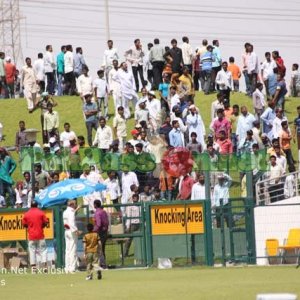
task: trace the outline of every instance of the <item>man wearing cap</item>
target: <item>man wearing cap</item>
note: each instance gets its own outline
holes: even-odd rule
[[[80,206],[77,207],[77,204],[75,200],[69,200],[67,204],[67,208],[63,213],[63,220],[65,231],[65,269],[66,273],[74,273],[76,269],[77,265],[77,246],[78,236],[82,233],[78,229],[76,225],[75,214],[80,208]]]
[[[138,137],[139,135],[139,131],[136,129],[132,129],[134,130],[131,130],[132,139],[128,141],[132,146],[134,146],[138,143],[139,143]]]
[[[28,236],[28,247],[29,253],[30,265],[32,269],[36,268],[37,261],[38,262],[42,263],[45,269],[47,262],[47,247],[46,242],[44,236],[44,229],[47,225],[49,221],[46,216],[44,212],[38,208],[38,203],[34,201],[31,203],[31,207],[24,215],[22,221],[24,227],[27,228]]]
[[[98,146],[98,148],[102,150],[103,152],[107,152],[113,140],[113,136],[111,127],[107,125],[106,124],[106,120],[104,117],[100,117],[99,120],[99,125],[100,125],[97,129],[95,137],[93,142],[93,146],[99,145]]]
[[[12,99],[14,98],[14,83],[16,72],[16,66],[11,62],[11,58],[10,57],[6,57],[5,70],[6,85],[8,92],[8,97]]]
[[[98,112],[97,104],[94,102],[92,102],[92,95],[90,94],[88,94],[84,96],[84,100],[85,99],[83,106],[83,111],[85,119],[85,122],[87,130],[87,137],[88,143],[91,148],[92,145],[92,129],[97,130],[98,126],[97,114]]]
[[[221,210],[220,208],[221,204],[221,200],[223,203],[223,212],[227,225],[228,228],[229,226],[229,214],[227,206],[228,206],[229,198],[229,189],[231,185],[232,181],[231,177],[228,174],[224,173],[217,176],[218,182],[215,186],[213,191],[212,202],[212,208],[215,209],[216,213],[216,222],[217,228],[219,228],[221,224]]]

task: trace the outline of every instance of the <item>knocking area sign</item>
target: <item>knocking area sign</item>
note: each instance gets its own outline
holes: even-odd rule
[[[152,235],[160,235],[183,234],[204,234],[204,226],[203,207],[201,203],[196,204],[180,204],[156,206],[151,206],[151,217]]]
[[[0,241],[21,241],[27,239],[27,235],[26,228],[23,227],[22,220],[24,215],[26,211],[17,211],[15,212],[0,212]],[[53,210],[44,210],[45,213],[48,220],[48,223],[44,230],[45,239],[54,239],[54,233],[53,229],[54,227],[53,214]]]

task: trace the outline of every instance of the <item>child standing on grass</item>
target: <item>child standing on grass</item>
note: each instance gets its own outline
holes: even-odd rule
[[[93,278],[93,270],[97,270],[97,279],[102,279],[102,274],[100,269],[99,271],[99,249],[101,249],[101,242],[98,233],[92,231],[94,227],[90,222],[87,226],[88,233],[85,234],[83,238],[84,248],[85,257],[87,265],[87,275],[86,280],[92,280]]]

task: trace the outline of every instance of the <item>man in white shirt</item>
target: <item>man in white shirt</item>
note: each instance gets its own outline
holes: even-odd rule
[[[52,45],[47,45],[46,47],[46,51],[44,59],[44,63],[45,73],[47,80],[47,89],[46,87],[47,92],[51,95],[54,95],[55,93],[55,68],[56,70],[55,58],[54,58]]]
[[[100,70],[97,72],[98,78],[93,81],[93,83],[94,93],[97,100],[99,112],[99,116],[104,116],[107,120],[108,118],[108,90],[107,83],[104,77],[104,70]],[[103,110],[102,108],[103,105]]]
[[[122,106],[122,102],[121,87],[119,82],[114,79],[114,77],[118,71],[118,60],[113,60],[112,64],[113,66],[108,75],[108,88],[110,95],[112,95],[114,102],[115,114],[117,114],[118,107],[121,106]]]
[[[274,120],[273,119],[272,129],[273,139],[277,139],[279,136],[279,132],[280,132],[282,128],[281,123],[284,121],[288,121],[286,117],[286,116],[283,115],[283,111],[281,107],[280,109],[279,107],[275,109],[275,112],[276,116]]]
[[[33,67],[35,71],[37,80],[38,80],[39,89],[39,93],[42,94],[45,90],[45,71],[43,55],[44,54],[40,53],[38,55],[38,59],[34,61]]]
[[[82,75],[79,76],[77,80],[76,87],[77,85],[77,91],[79,94],[83,102],[84,102],[84,96],[88,94],[92,94],[93,96],[93,82],[92,77],[88,74],[89,70],[87,66],[83,66],[82,69]]]
[[[114,80],[120,83],[121,89],[122,101],[122,105],[124,108],[124,114],[126,119],[130,118],[129,101],[133,101],[133,107],[135,107],[138,97],[135,91],[135,85],[134,78],[132,73],[128,71],[128,67],[126,63],[124,62],[123,62],[120,67],[116,74],[113,76],[113,80]]]
[[[153,45],[152,43],[148,43],[148,52],[146,52],[146,53],[143,60],[144,62],[144,70],[147,75],[147,79],[150,84],[152,90],[153,88],[153,82],[154,78],[153,73],[153,67],[150,61],[150,52]]]
[[[260,121],[260,117],[264,111],[265,105],[265,98],[263,93],[262,92],[263,88],[263,84],[259,82],[259,83],[256,84],[256,89],[252,95],[253,105],[255,115],[258,121]]]
[[[113,119],[113,125],[114,133],[115,137],[119,140],[119,149],[122,151],[125,145],[127,136],[127,131],[126,120],[124,116],[124,108],[121,106],[118,107],[118,111],[117,113]]]
[[[77,265],[77,245],[78,237],[81,233],[78,229],[76,225],[75,216],[77,210],[81,208],[80,207],[79,205],[78,208],[75,200],[69,200],[67,205],[68,205],[66,209],[63,213],[63,220],[65,231],[65,272],[68,273],[74,273],[76,269]]]
[[[257,77],[259,73],[259,69],[258,58],[256,54],[253,50],[253,45],[249,44],[247,49],[248,49],[249,56],[248,57],[248,74],[251,86],[251,95],[252,95],[255,89],[257,81]]]
[[[216,100],[212,102],[211,107],[211,123],[217,116],[217,111],[220,109],[224,109],[224,103],[223,105],[224,100],[224,96],[220,91],[217,95],[217,99]]]
[[[37,104],[37,94],[38,88],[36,74],[31,64],[31,59],[29,58],[25,58],[26,65],[22,67],[21,86],[23,86],[24,90],[24,95],[27,101],[27,105],[29,113],[33,113],[32,112]]]
[[[202,174],[198,174],[198,182],[194,183],[194,184],[192,187],[191,196],[191,200],[204,200],[206,199],[205,188],[205,176]]]
[[[70,140],[77,139],[75,132],[70,130],[70,123],[66,122],[65,124],[64,122],[64,130],[60,135],[60,143],[62,147],[70,147]]]
[[[217,74],[216,78],[216,82],[219,87],[220,92],[224,95],[224,98],[228,100],[229,103],[230,101],[230,93],[232,85],[232,76],[231,72],[227,70],[228,66],[228,63],[226,62],[222,62],[222,68]]]
[[[261,64],[261,77],[264,83],[266,91],[266,95],[269,96],[269,91],[268,80],[269,76],[273,75],[273,69],[277,67],[275,62],[272,60],[271,59],[271,54],[270,52],[266,52],[265,55],[266,60]]]
[[[155,94],[154,91],[149,91],[148,94],[148,101],[146,102],[146,106],[149,111],[149,113],[151,121],[152,131],[155,132],[160,127],[161,119],[161,102],[157,99]]]
[[[67,95],[74,95],[76,86],[74,71],[74,61],[73,50],[72,45],[67,45],[66,47],[66,51],[64,55],[64,59],[65,77],[64,75],[65,83],[65,91]]]
[[[119,59],[117,48],[113,48],[113,42],[112,40],[108,40],[107,43],[108,47],[109,48],[104,51],[102,67],[104,68],[105,74],[106,79],[109,84],[109,74],[113,67],[113,61]]]
[[[106,125],[106,120],[104,117],[100,117],[99,120],[99,125],[100,125],[97,130],[96,133],[93,143],[93,147],[94,146],[98,145],[98,148],[102,150],[103,152],[107,152],[108,151],[113,140],[112,128]]]
[[[121,182],[122,190],[121,203],[123,204],[127,204],[131,198],[132,192],[130,188],[132,185],[139,186],[139,184],[137,176],[135,173],[130,171],[130,172],[126,169],[123,171],[122,176]],[[127,166],[124,166],[125,169]]]
[[[118,199],[120,198],[122,194],[121,193],[119,181],[117,178],[116,174],[114,171],[111,171],[107,172],[108,177],[104,182],[107,188],[105,192],[106,198],[105,196],[107,203],[109,198],[111,203],[112,204],[116,204],[118,203]]]
[[[271,157],[270,155],[269,175],[269,180],[270,178],[268,190],[270,197],[270,201],[271,203],[279,201],[283,199],[283,183],[281,182],[281,178],[284,172],[281,166],[277,163],[277,159],[276,156],[272,155]]]
[[[142,49],[142,45],[139,38],[134,41],[134,46],[133,46],[128,50],[125,53],[125,58],[131,63],[132,69],[133,74],[135,82],[136,92],[139,92],[139,82],[138,73],[143,87],[147,85],[147,81],[144,80],[143,71],[143,62],[144,52]]]
[[[183,37],[182,38],[183,43],[181,46],[183,60],[184,66],[188,67],[190,75],[192,75],[192,68],[193,54],[193,50],[190,44],[189,43],[189,38],[185,36]]]

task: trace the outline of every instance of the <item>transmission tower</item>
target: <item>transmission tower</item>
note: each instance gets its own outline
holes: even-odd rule
[[[0,51],[5,52],[5,55],[11,57],[15,64],[23,64],[23,57],[21,43],[20,26],[20,22],[21,16],[20,18],[19,0],[0,0],[0,7],[1,11],[0,13],[1,17],[0,22],[0,28],[1,32],[0,37]]]

